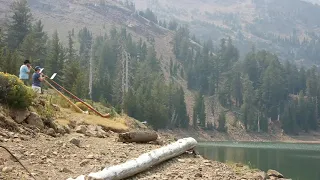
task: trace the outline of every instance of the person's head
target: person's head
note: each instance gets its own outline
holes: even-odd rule
[[[30,61],[29,60],[25,60],[24,63],[24,65],[30,65]]]
[[[39,66],[37,66],[34,68],[37,73],[39,73],[41,69]]]

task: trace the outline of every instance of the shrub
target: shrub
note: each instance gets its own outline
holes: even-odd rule
[[[2,103],[6,104],[10,107],[17,108],[25,108],[31,105],[32,102],[35,95],[33,91],[30,87],[25,86],[24,84],[17,76],[1,72],[0,73],[0,103]]]
[[[80,102],[76,102],[75,105],[76,105],[83,111],[88,111],[89,110],[87,106]]]

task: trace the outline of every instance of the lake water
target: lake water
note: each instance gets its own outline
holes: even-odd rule
[[[234,142],[203,142],[198,145],[197,149],[201,155],[208,159],[210,159],[222,162],[233,162],[246,164],[253,168],[257,168],[266,171],[269,169],[274,169],[278,171],[288,178],[292,178],[294,180],[320,180],[320,145],[316,144],[301,144],[279,143],[272,143]]]

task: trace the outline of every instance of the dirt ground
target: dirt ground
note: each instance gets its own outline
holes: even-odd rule
[[[129,144],[117,142],[117,133],[111,133],[110,137],[104,138],[89,137],[82,134],[74,133],[68,134],[64,136],[55,138],[44,134],[39,134],[34,137],[10,133],[11,138],[4,138],[0,136],[1,145],[7,147],[26,167],[39,180],[63,180],[71,177],[75,178],[80,175],[85,175],[91,172],[96,172],[107,166],[110,166],[125,162],[130,159],[135,158],[144,153],[160,147],[159,145],[151,144],[139,144],[131,143]],[[247,166],[239,165],[235,167],[221,163],[204,159],[198,155],[190,154],[185,154],[173,159],[152,168],[148,171],[141,173],[129,179],[215,179],[219,180],[230,179],[261,179],[265,174],[257,170],[250,170]],[[0,179],[5,180],[32,179],[22,167],[4,150],[0,148],[0,171],[1,169]],[[80,141],[79,147],[69,141],[74,138]],[[165,139],[161,136],[166,144],[174,141],[171,139]]]

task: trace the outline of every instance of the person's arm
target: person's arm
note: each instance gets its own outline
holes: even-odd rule
[[[39,78],[37,78],[41,81],[44,81],[45,79],[45,77],[39,74]]]
[[[23,72],[26,73],[26,74],[30,72],[30,70],[26,65],[24,66],[23,67]]]
[[[30,73],[30,71],[32,68],[32,66],[30,65],[28,66],[27,67],[27,73]]]

